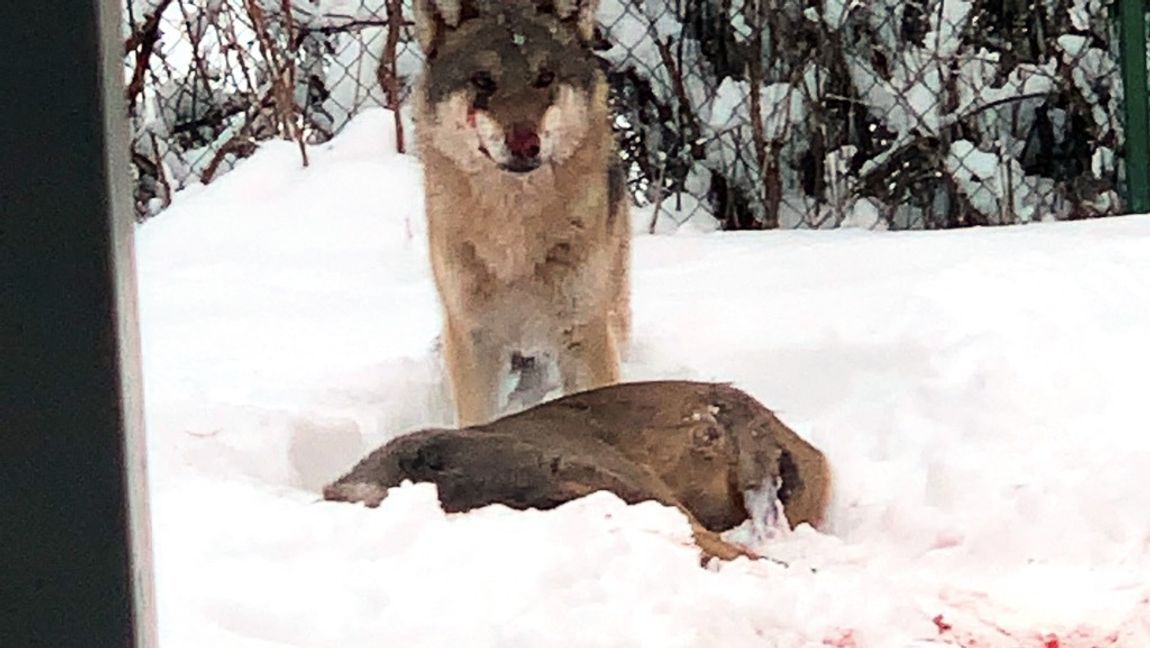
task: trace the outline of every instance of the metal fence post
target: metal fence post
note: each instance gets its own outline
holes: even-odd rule
[[[16,648],[154,648],[157,644],[152,598],[151,552],[144,457],[132,234],[134,229],[122,69],[124,45],[117,1],[101,0],[44,3],[38,0],[0,2],[0,77],[5,81],[4,127],[0,129],[0,556],[0,646]]]
[[[1143,0],[1119,0],[1119,24],[1121,61],[1124,95],[1125,127],[1125,157],[1127,188],[1128,211],[1136,213],[1150,213],[1150,107],[1147,89],[1148,82],[1146,57],[1147,53],[1145,19],[1145,8]]]

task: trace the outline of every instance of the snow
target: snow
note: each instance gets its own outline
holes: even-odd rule
[[[600,4],[596,13],[599,24],[609,31],[613,43],[622,45],[613,45],[611,49],[602,53],[605,58],[617,63],[629,62],[638,64],[655,75],[665,75],[666,71],[660,69],[661,63],[657,40],[678,36],[681,28],[674,14],[667,11],[665,6],[648,0],[642,2],[628,3],[621,0],[604,0]]]
[[[180,191],[170,209],[139,227],[137,240],[160,633],[164,647],[297,648],[380,646],[725,646],[1150,646],[1150,508],[1144,504],[1150,449],[1144,406],[1150,374],[1150,218],[1141,216],[960,231],[899,233],[859,230],[706,233],[697,225],[636,237],[634,251],[635,350],[623,369],[626,379],[679,378],[731,381],[763,401],[800,434],[825,451],[834,471],[835,494],[823,533],[804,526],[760,548],[786,564],[741,561],[700,569],[681,513],[653,503],[630,506],[603,492],[547,512],[516,512],[500,506],[445,516],[428,485],[401,486],[377,509],[321,501],[317,490],[385,439],[450,419],[435,343],[440,316],[427,266],[418,163],[393,153],[391,116],[380,109],[361,114],[331,143],[313,148],[307,170],[291,143],[271,143],[210,186]]]
[[[849,4],[844,0],[825,0],[824,19],[828,27],[834,31],[840,30],[845,24],[850,11],[854,6],[853,2]],[[817,10],[812,7],[807,10],[808,17],[817,16]]]
[[[760,88],[760,102],[764,136],[767,141],[780,142],[788,135],[793,124],[801,122],[805,114],[804,99],[800,89],[788,83],[771,83]],[[745,81],[736,81],[730,77],[723,79],[705,112],[710,114],[704,123],[716,132],[735,129],[746,123],[745,113],[750,107],[749,83]]]

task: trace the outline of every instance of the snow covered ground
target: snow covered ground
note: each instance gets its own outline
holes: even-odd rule
[[[137,233],[161,636],[165,648],[547,647],[938,646],[1150,646],[1150,431],[1145,408],[1150,388],[1150,217],[934,233],[808,232],[669,234],[637,237],[634,256],[635,348],[624,372],[627,379],[674,377],[730,381],[754,395],[829,456],[837,488],[825,534],[803,527],[763,550],[790,565],[738,561],[711,572],[698,567],[686,523],[676,511],[650,503],[629,507],[601,493],[548,512],[513,512],[499,505],[462,515],[444,515],[428,485],[401,487],[377,510],[320,501],[318,488],[389,437],[450,419],[434,343],[440,319],[425,256],[418,164],[388,152],[391,121],[380,111],[360,116],[334,143],[313,150],[305,171],[292,144],[272,144],[209,187],[194,187]]]

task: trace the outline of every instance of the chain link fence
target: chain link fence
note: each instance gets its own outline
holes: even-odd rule
[[[660,218],[681,222],[704,213],[728,229],[860,227],[895,229],[927,229],[1100,216],[1122,212],[1122,89],[1117,30],[1107,3],[1091,0],[601,0],[596,48],[608,72],[619,140],[635,202],[653,207],[652,228]],[[132,157],[139,217],[144,219],[168,206],[174,192],[195,182],[209,183],[273,137],[298,142],[305,165],[308,144],[326,141],[364,108],[382,106],[395,110],[398,142],[411,144],[406,103],[422,62],[411,24],[411,0],[124,0],[127,98],[133,129]]]

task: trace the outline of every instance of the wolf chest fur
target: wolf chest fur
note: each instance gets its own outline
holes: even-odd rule
[[[595,2],[503,0],[415,0],[415,25],[427,62],[414,98],[417,141],[424,171],[431,264],[444,315],[442,346],[459,424],[483,423],[509,410],[500,389],[515,357],[553,361],[563,394],[611,384],[619,379],[619,357],[629,338],[629,215],[623,174],[616,155],[604,75],[589,46],[594,26]]]

